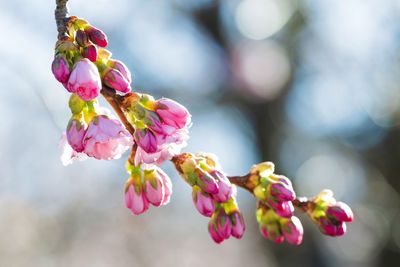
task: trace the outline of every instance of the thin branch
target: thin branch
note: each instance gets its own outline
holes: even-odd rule
[[[58,39],[60,40],[64,38],[67,34],[66,21],[68,14],[68,8],[67,4],[68,0],[56,0],[55,18],[57,27],[58,35]]]

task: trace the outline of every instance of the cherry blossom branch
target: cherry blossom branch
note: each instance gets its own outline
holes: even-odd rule
[[[170,99],[163,98],[156,101],[149,95],[131,92],[131,74],[123,63],[111,58],[111,52],[105,49],[108,43],[106,35],[83,19],[72,17],[67,18],[68,13],[67,0],[56,0],[55,20],[57,25],[58,39],[52,70],[56,78],[72,94],[69,104],[72,114],[67,130],[68,143],[75,153],[70,156],[75,158],[79,153],[99,159],[117,159],[126,149],[132,148],[126,167],[130,177],[126,183],[125,191],[126,205],[136,215],[143,213],[148,209],[150,202],[154,207],[167,204],[172,191],[170,178],[157,166],[166,160],[171,160],[179,174],[192,188],[192,196],[196,209],[203,215],[209,217],[209,233],[216,243],[220,243],[231,236],[241,238],[245,229],[244,221],[236,200],[236,185],[250,192],[257,200],[257,218],[262,235],[280,244],[285,239],[292,244],[298,245],[302,242],[303,228],[300,221],[294,214],[294,207],[301,211],[306,212],[325,235],[340,236],[347,230],[344,222],[349,222],[354,218],[351,210],[347,205],[334,199],[331,190],[324,190],[314,198],[297,197],[290,181],[287,177],[273,173],[275,168],[273,162],[263,162],[252,166],[249,173],[243,176],[225,176],[215,156],[207,153],[178,153],[186,143],[191,116],[185,107]],[[96,111],[96,97],[101,94],[119,117],[119,121]],[[102,133],[110,138],[100,137]]]

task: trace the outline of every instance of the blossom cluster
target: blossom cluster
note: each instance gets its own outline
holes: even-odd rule
[[[130,175],[129,179],[126,181],[125,190],[125,203],[127,208],[131,210],[132,214],[137,215],[141,214],[148,210],[150,204],[156,207],[168,204],[172,193],[172,184],[168,175],[160,168],[154,165],[147,169],[142,166],[137,167],[128,161],[126,167],[127,171]]]
[[[103,85],[111,88],[123,94],[131,91],[130,82],[131,84],[131,74],[127,67],[120,61],[111,58],[111,52],[105,49],[108,43],[106,35],[99,29],[91,25],[87,21],[75,17],[71,17],[68,22],[68,34],[61,40],[56,43],[55,53],[55,57],[52,64],[52,71],[56,79],[71,93],[77,94],[82,100],[87,101],[93,100],[99,95]]]
[[[151,204],[155,206],[168,204],[172,191],[172,184],[169,177],[157,166],[180,152],[181,148],[185,146],[188,138],[188,129],[191,123],[191,116],[185,107],[170,99],[164,98],[156,100],[148,95],[132,93],[131,88],[132,77],[128,68],[120,61],[111,58],[111,52],[105,49],[108,43],[106,35],[99,29],[91,25],[85,20],[75,17],[69,17],[67,25],[67,33],[56,43],[55,56],[52,65],[52,71],[56,79],[71,93],[69,105],[72,114],[62,141],[63,154],[61,159],[65,165],[72,163],[76,159],[81,160],[90,157],[100,160],[107,160],[118,159],[127,149],[132,148],[131,155],[135,155],[133,162],[129,160],[127,164],[127,170],[130,175],[125,187],[125,198],[126,206],[136,215],[145,212]],[[99,106],[97,99],[103,88],[110,90],[116,95],[124,96],[125,102],[119,104],[131,127],[127,127],[120,120],[111,115],[111,111]]]
[[[175,155],[179,153],[182,148],[186,146],[188,137],[188,129],[191,124],[191,115],[185,107],[174,101],[167,98],[163,98],[156,100],[151,96],[146,94],[130,93],[125,96],[124,109],[128,119],[135,129],[134,138],[138,146],[135,157],[135,165],[146,164],[162,164],[164,161],[169,160]]]
[[[333,192],[330,190],[323,190],[314,198],[309,202],[307,212],[311,219],[316,223],[323,234],[330,236],[339,236],[343,235],[346,231],[346,222],[351,222],[354,216],[352,211],[348,205],[342,202],[337,202],[333,196]]]
[[[199,213],[206,217],[210,217],[208,228],[210,234],[212,238],[216,243],[220,243],[231,236],[239,239],[244,235],[245,227],[243,217],[238,207],[236,200],[236,186],[232,184],[223,172],[214,155],[203,153],[199,153],[195,155],[188,153],[183,153],[178,156],[174,162],[180,174],[187,183],[192,186],[192,196],[194,204]]]
[[[282,175],[278,175],[273,172],[275,168],[273,162],[263,162],[252,167],[250,171],[250,179],[253,184],[253,193],[258,201],[258,206],[256,214],[257,220],[260,226],[260,231],[264,237],[277,243],[281,243],[286,239],[287,242],[291,244],[298,245],[302,242],[303,232],[303,228],[299,219],[293,215],[294,211],[294,207],[292,202],[297,197],[289,179]]]

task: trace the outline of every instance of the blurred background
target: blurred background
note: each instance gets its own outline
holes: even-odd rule
[[[58,141],[69,119],[68,93],[54,78],[50,70],[56,36],[56,28],[53,16],[55,1],[0,0],[0,78],[1,82],[0,101],[0,266],[100,266],[319,266],[400,266],[400,131],[400,1],[396,0],[302,0],[103,0],[69,1],[70,13],[86,19],[105,31],[109,38],[109,48],[116,59],[123,60],[132,71],[136,90],[149,93],[157,97],[166,96],[184,103],[194,115],[190,143],[186,151],[205,151],[217,154],[226,172],[232,175],[246,174],[252,164],[267,160],[275,162],[278,172],[291,178],[299,195],[314,196],[323,188],[331,188],[338,198],[350,204],[355,212],[355,222],[349,225],[347,235],[337,239],[322,236],[314,225],[302,214],[306,234],[302,246],[276,245],[262,238],[256,224],[254,199],[247,193],[240,190],[238,199],[247,223],[247,231],[242,240],[230,239],[219,245],[214,244],[207,232],[207,219],[198,214],[192,205],[190,188],[177,176],[169,162],[163,165],[175,184],[170,205],[159,208],[152,208],[144,215],[135,218],[123,205],[123,188],[127,175],[124,170],[125,158],[110,162],[90,160],[63,167],[59,159]]]

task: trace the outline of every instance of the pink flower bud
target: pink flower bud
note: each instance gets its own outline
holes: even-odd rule
[[[117,60],[110,60],[109,63],[110,66],[114,69],[118,70],[124,77],[128,82],[130,84],[132,80],[130,71],[129,70],[126,65],[122,62]]]
[[[84,149],[83,143],[83,139],[86,133],[86,126],[82,120],[82,122],[80,121],[75,119],[71,119],[67,127],[67,129],[66,133],[68,142],[71,147],[77,152],[82,152]]]
[[[125,203],[127,208],[131,210],[134,215],[138,215],[143,213],[148,209],[149,205],[140,187],[132,183],[127,186],[127,188],[125,192]],[[128,182],[129,184],[129,179]]]
[[[208,223],[208,228],[210,235],[214,241],[215,243],[220,244],[224,239],[224,238],[220,236],[216,229],[216,226],[213,220],[210,220],[209,225]]]
[[[55,77],[58,81],[62,83],[66,83],[68,80],[70,76],[70,70],[67,62],[64,56],[60,55],[58,56],[56,56],[52,64],[52,71]]]
[[[214,211],[214,202],[211,196],[208,194],[204,192],[197,186],[193,186],[192,196],[193,202],[197,210],[203,215],[207,217],[211,217]]]
[[[105,160],[115,159],[119,158],[133,143],[131,135],[125,129],[122,125],[120,121],[115,119],[111,119],[104,115],[100,115],[93,118],[89,125],[85,136],[83,142],[84,147],[84,151],[88,156],[97,158],[98,159],[107,159]]]
[[[98,96],[100,92],[101,88],[101,82],[99,73],[97,67],[88,59],[85,58],[77,62],[69,78],[67,87],[69,91],[75,93],[82,99],[86,101],[92,100]]]
[[[218,213],[215,219],[217,228],[216,228],[218,233],[222,238],[227,239],[229,238],[231,234],[232,228],[230,220],[228,216],[222,208]]]
[[[340,236],[345,234],[346,230],[346,224],[343,222],[335,222],[328,219],[330,218],[322,217],[319,220],[320,225],[320,229],[323,234],[331,236]]]
[[[119,71],[115,69],[111,68],[107,69],[103,77],[103,82],[108,86],[114,89],[123,93],[127,93],[131,91],[130,83]]]
[[[292,217],[294,211],[294,207],[292,203],[293,202],[286,201],[279,204],[274,210],[279,216],[283,217],[288,218]]]
[[[218,185],[215,179],[209,174],[205,171],[199,168],[196,168],[195,171],[197,178],[196,182],[201,189],[206,192],[212,194],[217,194],[218,192]]]
[[[261,227],[261,232],[264,237],[268,239],[273,241],[278,244],[282,243],[284,241],[284,237],[280,229],[279,225],[275,223],[276,224],[271,224],[265,225]]]
[[[135,140],[140,147],[146,152],[148,153],[152,153],[156,152],[158,147],[156,138],[152,132],[147,129],[141,130],[137,129],[135,132]]]
[[[144,177],[145,181],[144,188],[145,195],[149,203],[150,203],[157,207],[161,205],[163,201],[163,199],[165,192],[164,186],[162,178],[158,174],[156,170],[144,170]]]
[[[243,236],[245,229],[245,225],[243,217],[241,213],[239,212],[234,212],[234,213],[230,215],[231,223],[232,227],[231,228],[231,233],[234,237],[239,239]]]
[[[82,56],[89,59],[90,61],[95,62],[96,62],[98,53],[97,49],[95,45],[91,45],[84,47],[82,50]]]
[[[347,222],[351,222],[353,219],[353,213],[350,207],[346,204],[342,202],[338,202],[332,206],[328,207],[326,213],[327,216],[331,217],[340,222],[344,221]]]
[[[78,30],[76,33],[75,39],[79,46],[84,47],[86,47],[88,45],[89,41],[88,35],[82,30]]]
[[[217,182],[218,186],[218,193],[214,194],[213,193],[213,197],[217,202],[221,203],[226,202],[231,198],[232,194],[232,186],[230,182],[223,173],[222,173],[218,171],[214,171],[209,174],[214,177]]]
[[[287,242],[294,245],[298,245],[301,244],[303,236],[303,231],[304,233],[303,227],[300,221],[297,217],[293,216],[289,219],[285,219],[281,221],[281,228],[284,236]]]
[[[271,183],[269,186],[270,194],[280,201],[290,201],[294,200],[296,196],[295,193],[292,188],[285,184],[278,182],[274,183]]]
[[[170,99],[166,98],[161,98],[163,99],[158,100],[156,104],[156,112],[164,123],[168,125],[172,126],[178,129],[180,129],[190,124],[191,116],[186,108],[180,104]]]
[[[101,47],[106,47],[108,43],[107,37],[104,33],[104,32],[97,28],[93,26],[90,26],[86,28],[85,31],[88,35],[90,40],[95,44]]]

